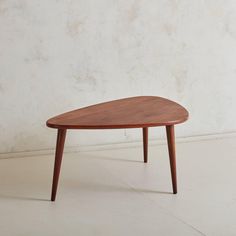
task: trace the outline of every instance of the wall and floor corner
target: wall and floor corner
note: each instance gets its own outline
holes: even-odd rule
[[[48,1],[10,0],[0,2],[0,130],[0,153],[41,150],[55,148],[55,132],[45,126],[47,118],[63,112],[96,103],[130,96],[143,95],[162,96],[179,102],[189,110],[191,120],[177,129],[177,136],[184,137],[212,134],[233,133],[236,129],[236,112],[234,104],[236,100],[236,66],[234,58],[236,54],[236,2],[232,0],[206,1],[173,0],[165,1],[124,0],[78,1]],[[67,146],[128,142],[141,140],[141,132],[137,130],[111,130],[109,131],[79,131],[68,134]],[[152,139],[162,139],[164,131],[154,128],[150,134]]]
[[[22,235],[48,235],[52,236],[77,235],[155,235],[184,236],[205,235],[209,236],[236,235],[236,191],[235,186],[236,170],[236,110],[234,105],[236,100],[235,88],[236,84],[236,0],[78,0],[0,0],[0,194],[0,234],[5,236]],[[62,174],[56,203],[50,202],[50,194],[56,131],[46,127],[45,122],[49,117],[70,110],[105,101],[137,95],[152,95],[165,97],[179,102],[190,111],[190,121],[176,127],[177,141],[177,158],[179,194],[175,195],[171,194],[171,182],[167,149],[166,145],[149,148],[149,165],[143,163],[141,138],[142,134],[141,129],[128,130],[76,131],[68,132]],[[150,146],[163,143],[165,137],[164,128],[150,128]],[[80,154],[77,151],[89,151]]]

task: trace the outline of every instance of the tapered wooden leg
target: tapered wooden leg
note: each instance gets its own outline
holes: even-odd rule
[[[176,165],[176,161],[175,144],[175,140],[174,125],[170,125],[172,126],[166,126],[167,139],[168,143],[169,156],[170,164],[171,173],[172,181],[173,193],[176,194],[177,192],[177,180]]]
[[[148,128],[146,127],[144,128],[143,129],[143,151],[144,159],[144,163],[147,163],[148,159]]]
[[[66,129],[58,129],[57,140],[55,156],[54,168],[53,177],[52,188],[51,197],[51,201],[55,201],[56,197],[56,195],[58,183],[60,173],[60,169],[62,160],[64,146],[66,134]]]

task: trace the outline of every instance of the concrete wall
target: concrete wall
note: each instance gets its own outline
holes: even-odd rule
[[[236,92],[236,0],[96,0],[19,0],[0,0],[0,7],[0,152],[35,150],[54,147],[56,131],[45,127],[45,122],[49,117],[72,109],[108,100],[137,95],[152,95],[163,96],[177,101],[187,107],[191,115],[189,122],[177,128],[177,136],[188,136],[236,131]],[[90,131],[70,132],[67,146],[109,143],[137,140],[141,138],[140,130],[109,130],[107,131]],[[151,130],[151,138],[159,138],[163,136],[163,129],[155,128]]]

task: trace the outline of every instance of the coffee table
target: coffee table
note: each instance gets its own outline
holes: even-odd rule
[[[75,110],[62,114],[52,118],[47,121],[47,126],[58,130],[57,137],[55,157],[53,177],[51,197],[51,201],[55,201],[63,153],[63,152],[67,129],[101,129],[142,128],[143,132],[143,147],[144,163],[147,163],[148,159],[148,127],[162,126],[166,126],[169,156],[172,181],[173,194],[177,193],[176,159],[175,148],[175,142],[174,125],[184,122],[188,119],[188,112],[185,108],[178,104],[165,98],[153,96],[139,96],[137,97],[131,97],[98,104]]]

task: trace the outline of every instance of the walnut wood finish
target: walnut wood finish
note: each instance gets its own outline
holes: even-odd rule
[[[144,159],[144,163],[147,163],[148,161],[148,128],[146,127],[144,128],[143,129],[143,147]]]
[[[69,112],[63,114],[50,119],[47,122],[47,126],[52,128],[71,129],[106,129],[129,128],[136,128],[158,126],[163,126],[181,123],[187,120],[188,116],[187,110],[180,105],[172,101],[160,97],[148,96],[142,96],[138,97],[132,97],[99,104],[79,109]]]
[[[56,197],[56,195],[58,183],[60,172],[61,165],[63,153],[64,146],[66,134],[66,130],[60,129],[58,129],[57,140],[56,148],[55,159],[54,166],[53,181],[52,186],[51,201],[55,201]]]
[[[47,121],[47,126],[49,127],[58,129],[57,143],[56,148],[54,169],[52,189],[51,200],[55,201],[62,158],[66,133],[66,129],[109,129],[132,128],[142,128],[143,132],[143,146],[144,162],[148,162],[148,127],[159,126],[166,126],[171,171],[172,179],[173,193],[177,193],[176,165],[175,156],[174,125],[184,122],[188,119],[188,111],[180,105],[174,102],[164,98],[151,96],[140,96],[138,97],[133,97],[102,103],[68,112],[52,118]]]
[[[173,193],[176,194],[177,192],[177,179],[176,166],[176,162],[175,145],[175,140],[174,125],[170,125],[172,126],[166,126],[167,139],[168,143],[168,147],[169,155],[170,165],[172,181]]]

